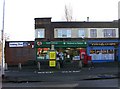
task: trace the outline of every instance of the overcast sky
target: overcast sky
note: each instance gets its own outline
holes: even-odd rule
[[[13,41],[27,41],[34,40],[34,18],[43,17],[52,17],[52,21],[64,21],[64,11],[65,5],[71,5],[71,6],[73,13],[73,20],[80,21],[86,21],[88,16],[90,19],[90,21],[110,21],[117,20],[118,18],[118,3],[120,0],[6,0],[5,5],[5,33],[6,33],[10,36],[10,40]],[[2,29],[2,1],[4,0],[0,0],[0,29]]]

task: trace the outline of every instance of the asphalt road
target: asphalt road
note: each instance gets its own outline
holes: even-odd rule
[[[19,89],[27,89],[25,88],[32,89],[43,89],[41,88],[48,89],[54,89],[58,88],[67,89],[65,88],[74,89],[78,88],[85,89],[116,89],[120,89],[120,88],[118,88],[120,84],[118,83],[120,83],[118,79],[118,66],[112,66],[108,67],[104,66],[100,66],[100,67],[91,68],[86,68],[74,70],[68,69],[70,70],[53,70],[55,71],[49,70],[29,70],[31,71],[27,70],[9,70],[5,71],[5,75],[8,77],[4,80],[3,79],[2,88],[3,89],[10,89],[8,88],[14,89],[18,88]]]
[[[87,69],[79,70],[73,71],[75,70],[69,71],[39,71],[35,71],[31,73],[32,72],[24,72],[24,74],[20,71],[6,71],[10,76],[10,72],[12,76],[11,78],[12,82],[6,82],[2,83],[2,85],[3,89],[8,88],[21,88],[23,89],[27,87],[27,88],[31,88],[32,87],[33,89],[40,88],[54,88],[56,89],[56,87],[59,88],[61,87],[68,88],[68,87],[72,89],[74,88],[74,89],[78,87],[82,87],[86,88],[91,87],[92,89],[98,87],[103,89],[104,86],[105,88],[109,87],[113,89],[115,88],[115,89],[119,86],[118,82],[119,84],[118,78],[113,74],[117,73],[117,71],[116,69],[108,68],[101,68],[91,69],[85,68]],[[13,76],[12,74],[13,72],[14,74]],[[22,77],[21,75],[22,73]],[[100,70],[102,71],[99,71]]]
[[[95,88],[99,88],[97,89],[101,88],[102,89],[104,88],[107,89],[105,88],[114,89],[114,88],[117,89],[119,85],[118,84],[118,80],[116,79],[106,79],[108,80],[104,79],[106,80],[88,80],[80,81],[76,81],[72,82],[74,81],[64,82],[34,82],[30,83],[32,82],[20,83],[3,83],[3,89],[8,88],[21,88],[19,89],[23,88],[21,89],[30,88],[34,88],[32,89],[41,88],[39,89],[44,88],[49,88],[47,89],[52,88],[69,88],[73,89],[82,87],[87,88],[92,88],[90,89]]]

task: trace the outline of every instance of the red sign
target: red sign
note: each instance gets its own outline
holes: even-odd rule
[[[39,46],[42,45],[42,42],[37,42],[38,47]]]
[[[83,58],[86,54],[86,50],[84,49],[80,49],[80,59],[85,59]]]

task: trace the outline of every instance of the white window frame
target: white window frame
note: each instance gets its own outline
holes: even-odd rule
[[[82,37],[81,38],[85,37],[85,29],[79,29],[78,32],[78,37]]]
[[[57,29],[58,33],[57,31],[58,38],[70,38],[71,36],[71,29],[67,28],[59,28]]]
[[[97,29],[90,29],[90,38],[96,38],[97,36]],[[93,32],[91,32],[92,30]],[[95,31],[93,31],[93,30],[94,30]]]
[[[36,29],[36,33],[34,34],[36,34],[36,38],[45,38],[45,29],[43,28],[39,29]]]
[[[103,36],[106,38],[112,37],[116,37],[116,29],[111,29],[112,28],[108,29],[103,29]],[[109,33],[109,30],[111,30],[112,33]],[[105,32],[106,30],[106,34]]]

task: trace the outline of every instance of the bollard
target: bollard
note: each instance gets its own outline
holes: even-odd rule
[[[41,66],[39,61],[38,64],[38,70],[41,70]]]
[[[6,62],[5,65],[5,70],[8,70],[8,66]]]
[[[21,63],[18,64],[18,69],[21,70],[22,68]]]
[[[80,59],[78,66],[81,70],[82,68],[83,64],[82,66],[82,61]]]
[[[60,62],[57,62],[57,69],[60,69]]]

